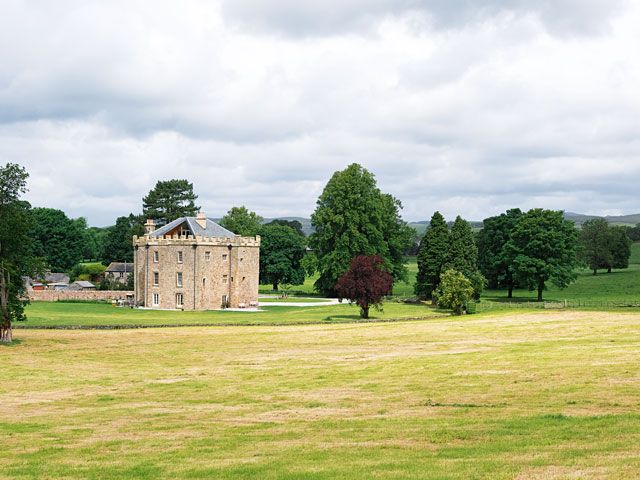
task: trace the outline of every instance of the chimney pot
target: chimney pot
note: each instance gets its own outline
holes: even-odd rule
[[[155,223],[153,219],[147,219],[147,220],[144,226],[146,234],[149,234],[155,231]]]

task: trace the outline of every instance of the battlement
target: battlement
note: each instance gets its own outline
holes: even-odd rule
[[[261,239],[259,235],[252,237],[232,237],[228,238],[222,237],[208,237],[187,235],[185,236],[178,235],[157,237],[148,235],[133,237],[133,246],[143,247],[148,246],[221,246],[244,247],[259,247]]]

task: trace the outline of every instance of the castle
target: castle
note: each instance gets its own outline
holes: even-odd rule
[[[181,217],[156,230],[153,220],[147,220],[144,237],[133,236],[135,284],[134,288],[136,305],[158,309],[213,310],[224,308],[241,308],[257,305],[259,281],[259,257],[260,237],[242,237],[234,234],[200,212],[197,217]]]

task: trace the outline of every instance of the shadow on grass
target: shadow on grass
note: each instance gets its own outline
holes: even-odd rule
[[[22,342],[22,340],[18,338],[14,338],[11,343],[8,343],[0,342],[0,348],[5,347],[14,347],[20,345]]]

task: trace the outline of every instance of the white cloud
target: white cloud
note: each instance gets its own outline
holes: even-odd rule
[[[78,1],[24,2],[15,0],[3,5],[0,27],[0,162],[22,162],[31,173],[29,200],[35,205],[56,207],[100,225],[112,223],[117,216],[140,210],[141,199],[158,179],[187,178],[194,182],[200,203],[211,215],[220,215],[233,205],[244,204],[265,216],[309,215],[323,186],[334,171],[357,161],[376,173],[380,186],[403,201],[406,219],[426,219],[437,208],[451,218],[459,213],[475,220],[511,207],[544,207],[598,213],[639,211],[634,192],[640,178],[640,60],[636,53],[640,9],[632,4],[591,1],[537,2],[534,10],[522,1],[472,3],[425,1],[338,1],[330,8],[323,2],[295,2],[243,2]]]

